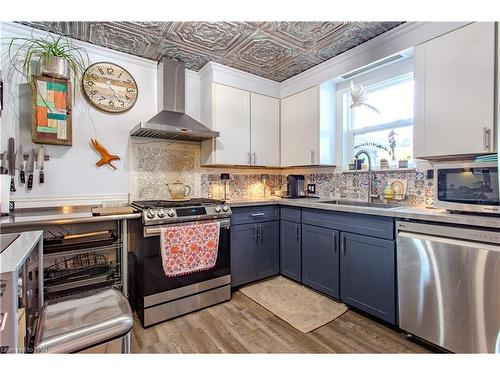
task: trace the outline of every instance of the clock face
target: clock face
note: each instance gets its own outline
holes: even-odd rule
[[[105,112],[118,113],[124,112],[132,108],[137,100],[138,94],[138,90],[136,82],[130,73],[120,66],[110,63],[101,62],[93,64],[87,68],[83,75],[82,82],[82,87],[84,95],[89,103],[96,108]]]

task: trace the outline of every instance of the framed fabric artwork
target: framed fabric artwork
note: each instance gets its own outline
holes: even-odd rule
[[[32,93],[33,105],[32,114],[32,141],[35,143],[61,145],[72,145],[72,129],[71,106],[71,83],[69,80],[59,79],[48,77],[32,76]]]

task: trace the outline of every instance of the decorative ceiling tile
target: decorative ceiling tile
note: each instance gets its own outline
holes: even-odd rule
[[[158,61],[162,56],[184,62],[186,69],[197,71],[201,69],[207,62],[212,61],[217,61],[213,56],[210,60],[206,53],[199,53],[170,44],[161,44],[158,50]]]
[[[175,24],[171,32],[166,37],[167,40],[175,43],[188,45],[196,49],[200,49],[205,50],[213,54],[225,54],[250,35],[257,30],[245,23],[241,22],[180,22]]]
[[[157,45],[160,43],[167,32],[173,24],[173,22],[147,21],[135,21],[131,22],[130,21],[126,22],[112,22],[115,26],[121,28],[125,28],[137,33],[151,36],[156,38]]]
[[[350,22],[342,28],[342,32],[331,34],[320,42],[317,48],[317,55],[325,60],[332,58],[373,38],[400,24],[401,23],[392,23],[393,27],[386,28],[390,26],[383,27],[381,23],[367,22]]]
[[[52,32],[57,34],[66,35],[70,35],[70,22],[47,22],[49,21],[31,22],[19,21],[19,23],[32,27],[45,30],[45,31]]]
[[[297,48],[287,43],[277,39],[273,39],[265,33],[259,33],[246,40],[234,52],[234,56],[226,57],[230,60],[237,60],[243,64],[248,64],[265,72],[269,72],[270,71],[287,60],[299,54],[301,51]]]
[[[99,23],[98,22],[90,24],[89,35],[89,42],[105,47],[139,56],[147,56],[148,48],[152,44],[145,36],[112,26],[106,23]]]
[[[328,36],[330,34],[339,31],[349,23],[343,22],[306,22],[298,21],[296,22],[269,22],[264,26],[263,30],[283,39],[290,43],[302,48],[310,48],[317,42]]]
[[[323,60],[311,54],[305,53],[293,59],[290,59],[286,62],[278,67],[273,71],[269,73],[267,78],[280,82],[288,78],[306,70],[322,62]]]
[[[78,39],[113,49],[154,60],[159,60],[163,56],[176,59],[185,63],[187,68],[197,71],[210,61],[218,62],[247,72],[280,82],[367,41],[401,24],[402,22],[223,22],[163,22],[159,21],[95,22],[19,22],[26,25]]]

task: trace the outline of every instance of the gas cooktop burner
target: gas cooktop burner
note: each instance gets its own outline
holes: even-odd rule
[[[230,216],[231,212],[229,205],[222,200],[199,198],[194,198],[186,201],[152,200],[136,201],[132,202],[132,206],[142,211],[143,223],[147,225],[161,224],[175,222],[195,221],[222,218]]]
[[[132,202],[133,206],[139,209],[165,208],[180,207],[186,207],[216,205],[220,205],[224,204],[224,200],[220,200],[205,198],[193,198],[188,200],[150,200],[136,201]]]

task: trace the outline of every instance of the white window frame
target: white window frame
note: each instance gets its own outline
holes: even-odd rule
[[[414,119],[406,119],[377,125],[360,129],[349,129],[345,127],[351,123],[350,119],[352,112],[349,107],[349,101],[344,99],[346,95],[350,95],[350,83],[352,79],[357,84],[361,83],[368,92],[391,86],[397,83],[405,81],[413,77],[413,60],[410,58],[405,60],[391,64],[373,71],[362,74],[351,78],[342,83],[337,85],[336,97],[337,117],[336,115],[337,127],[337,139],[341,140],[337,152],[337,158],[344,169],[348,168],[349,161],[354,158],[354,151],[353,147],[354,137],[356,135],[382,130],[400,128],[410,126],[414,124]]]

